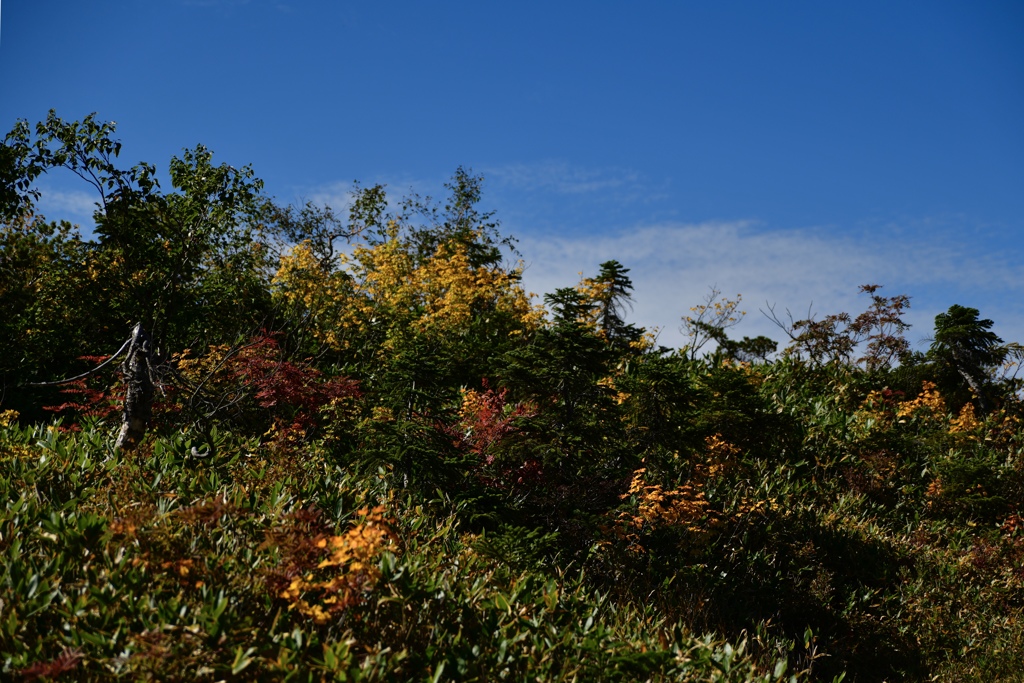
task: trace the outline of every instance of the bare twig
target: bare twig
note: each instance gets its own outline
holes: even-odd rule
[[[129,337],[118,351],[96,367],[82,374],[69,378],[49,382],[27,383],[22,386],[34,387],[53,386],[70,383],[84,378],[90,376],[109,364],[124,352],[129,346],[134,339],[134,335]]]

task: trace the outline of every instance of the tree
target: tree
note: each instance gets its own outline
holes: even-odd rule
[[[607,375],[613,354],[607,342],[587,323],[596,305],[575,288],[560,288],[544,298],[552,313],[552,320],[537,332],[530,344],[513,350],[504,357],[502,375],[511,389],[521,393],[520,399],[535,401],[541,408],[542,415],[553,417],[554,429],[575,435],[586,434],[588,422],[598,421],[609,389],[597,382]]]
[[[683,317],[682,331],[692,340],[683,350],[689,359],[695,359],[700,351],[707,343],[714,341],[721,345],[728,339],[726,330],[737,325],[746,313],[737,309],[743,297],[739,294],[735,300],[721,297],[721,291],[712,286],[703,303],[689,309],[696,315]]]
[[[443,403],[463,386],[478,386],[491,356],[499,355],[537,327],[541,316],[520,286],[520,266],[502,263],[500,246],[509,243],[497,233],[497,222],[476,208],[482,179],[459,169],[448,186],[452,194],[442,206],[415,196],[402,202],[403,211],[396,215],[386,212],[387,198],[379,185],[359,193],[353,205],[348,232],[353,235],[351,249],[334,257],[325,268],[324,253],[311,239],[298,243],[283,255],[273,282],[275,299],[297,320],[307,320],[312,337],[339,362],[365,370],[367,390],[396,410]]]
[[[248,167],[238,170],[225,164],[214,165],[210,151],[200,145],[171,160],[170,175],[175,192],[163,194],[144,187],[142,192],[122,193],[96,218],[100,252],[107,264],[113,303],[123,320],[141,320],[154,339],[154,350],[160,357],[198,341],[214,343],[259,325],[269,310],[266,236],[258,221],[262,184]]]
[[[273,226],[275,233],[289,245],[305,244],[318,261],[324,273],[338,269],[338,248],[340,239],[350,244],[356,237],[372,232],[383,235],[387,205],[385,186],[378,184],[364,189],[356,182],[351,193],[352,199],[346,223],[330,205],[319,206],[312,202],[307,202],[300,208],[289,206],[279,206],[271,202],[266,203],[266,221]]]
[[[40,391],[22,386],[27,381],[78,374],[82,364],[76,358],[86,353],[90,343],[102,337],[95,303],[88,294],[93,273],[87,266],[91,248],[82,241],[74,227],[66,223],[56,224],[29,213],[0,223],[0,318],[0,400],[29,418],[39,418]]]
[[[624,319],[625,310],[631,306],[633,283],[627,274],[631,271],[616,260],[601,263],[599,274],[593,278],[585,278],[579,287],[580,291],[594,303],[591,314],[601,332],[612,346],[622,350],[628,349],[631,344],[636,342],[642,337],[643,331],[631,324],[627,324]]]
[[[776,341],[762,335],[753,338],[745,336],[740,340],[732,340],[724,337],[719,343],[719,351],[725,358],[746,363],[760,362],[767,363],[769,356],[776,352],[778,345]]]
[[[429,197],[422,198],[413,192],[401,202],[401,213],[393,218],[395,222],[405,227],[418,259],[430,259],[442,243],[456,242],[465,246],[472,267],[499,265],[503,257],[502,248],[509,249],[514,253],[514,239],[500,234],[500,224],[492,211],[480,211],[479,204],[482,198],[484,177],[460,165],[445,186],[449,194],[444,204],[440,205]],[[417,216],[424,222],[418,224],[412,219]]]
[[[906,295],[898,295],[891,297],[884,297],[877,293],[881,285],[870,284],[860,286],[860,292],[870,295],[872,303],[869,309],[859,315],[849,326],[849,331],[858,345],[863,344],[865,353],[859,360],[870,371],[892,367],[909,353],[909,343],[905,337],[905,333],[911,326],[902,319],[903,314],[910,306],[910,297]]]
[[[0,147],[0,221],[16,220],[32,213],[33,203],[39,196],[39,191],[31,186],[43,170],[42,167],[33,161],[30,127],[26,121],[22,120],[16,123],[14,127],[4,138]]]
[[[36,125],[34,140],[27,137],[27,124],[20,122],[8,137],[5,155],[17,158],[22,177],[13,182],[21,206],[30,206],[35,191],[30,186],[38,175],[61,167],[80,177],[95,190],[97,198],[93,235],[79,267],[94,272],[94,296],[102,302],[102,316],[117,340],[136,322],[142,322],[154,341],[156,352],[165,356],[169,347],[236,331],[239,324],[261,318],[266,308],[266,241],[259,218],[262,184],[248,167],[237,169],[225,164],[213,165],[211,152],[200,145],[171,160],[169,172],[174,191],[162,193],[152,164],[142,163],[125,170],[116,165],[122,144],[114,138],[115,124],[97,121],[95,113],[78,122],[63,121],[52,110],[46,120]]]
[[[109,354],[133,328],[132,337],[146,342],[132,345],[132,371],[125,366],[126,377],[138,378],[142,367],[159,382],[160,367],[176,351],[197,344],[231,341],[258,326],[269,313],[269,278],[266,241],[260,217],[263,204],[262,185],[249,168],[236,169],[225,164],[215,165],[210,152],[200,145],[170,160],[171,193],[161,191],[153,165],[142,163],[125,170],[117,164],[122,144],[114,138],[115,126],[91,115],[79,122],[64,122],[52,110],[31,136],[27,122],[20,121],[5,139],[0,158],[4,242],[16,244],[40,275],[29,289],[3,286],[4,303],[12,302],[18,316],[34,334],[21,355],[37,362],[20,366],[18,381],[51,380],[64,374],[70,360],[85,355]],[[97,197],[93,239],[85,240],[76,226],[56,226],[28,213],[40,193],[31,184],[42,174],[56,169],[68,170],[93,187]],[[4,282],[12,279],[6,269],[27,265],[26,257],[1,264]],[[12,273],[15,281],[26,273]],[[150,402],[143,391],[142,404]]]
[[[864,355],[857,359],[869,372],[891,368],[897,363],[908,358],[909,344],[903,334],[911,327],[901,318],[910,305],[910,297],[906,295],[884,297],[877,293],[880,285],[860,285],[859,292],[869,294],[872,300],[870,308],[854,318],[846,312],[829,315],[818,321],[811,313],[805,319],[782,321],[771,306],[767,315],[792,341],[783,353],[788,356],[802,357],[816,365],[853,363],[856,352],[864,345]]]
[[[964,383],[977,399],[982,412],[987,412],[990,406],[987,380],[993,367],[998,365],[1006,358],[1007,350],[1002,344],[1003,340],[990,329],[994,323],[989,319],[979,319],[978,309],[953,304],[947,311],[936,316],[934,338],[927,356],[935,363],[941,381],[950,393],[962,395]],[[962,379],[962,383],[956,381],[956,376]]]

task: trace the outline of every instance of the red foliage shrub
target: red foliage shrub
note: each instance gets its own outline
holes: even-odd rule
[[[542,476],[540,463],[532,458],[521,462],[514,459],[498,461],[497,457],[503,442],[521,431],[519,421],[537,415],[536,406],[531,403],[517,403],[511,406],[508,401],[508,390],[504,388],[497,390],[490,388],[488,381],[483,379],[483,392],[465,389],[458,421],[454,424],[440,425],[441,430],[452,437],[456,445],[478,456],[480,480],[491,486],[501,487],[534,483]]]
[[[160,388],[153,406],[154,423],[175,424],[183,420],[218,419],[233,421],[237,426],[266,428],[268,421],[280,433],[305,433],[316,426],[318,416],[323,408],[340,399],[361,397],[358,381],[343,377],[328,378],[310,363],[288,360],[274,336],[265,332],[239,347],[212,347],[204,356],[194,357],[187,351],[172,358],[170,364],[154,370]],[[92,386],[84,379],[69,383],[59,391],[70,399],[58,405],[45,406],[46,410],[68,416],[75,421],[62,429],[79,431],[81,418],[110,418],[120,411],[124,396],[123,386],[117,381],[107,388],[96,388],[97,379],[90,378]],[[109,357],[84,355],[81,359],[98,364]]]
[[[263,335],[255,340],[244,352],[237,355],[227,365],[227,372],[254,390],[254,398],[260,407],[276,412],[287,411],[292,417],[292,428],[306,429],[313,426],[315,416],[320,409],[337,399],[360,396],[358,381],[343,377],[325,379],[322,372],[308,364],[298,364],[283,359],[279,346],[273,336]]]
[[[76,669],[84,657],[78,649],[65,649],[58,657],[48,662],[38,662],[19,672],[26,681],[34,681],[40,679],[56,679],[62,674]]]
[[[192,415],[199,414],[204,419],[228,420],[244,431],[265,430],[269,425],[282,437],[303,435],[316,426],[323,409],[342,399],[362,396],[357,381],[344,377],[328,378],[309,361],[299,362],[287,359],[274,335],[263,332],[244,345],[233,347],[213,347],[203,356],[193,357],[189,351],[179,354],[173,361],[178,386],[168,386],[168,407]]]
[[[63,431],[81,431],[79,422],[85,418],[93,418],[106,419],[119,412],[124,393],[120,383],[101,389],[90,386],[85,378],[66,383],[59,393],[72,398],[60,404],[43,406],[44,410],[56,413],[73,420],[59,428]],[[110,356],[82,356],[78,359],[98,365],[107,360]]]

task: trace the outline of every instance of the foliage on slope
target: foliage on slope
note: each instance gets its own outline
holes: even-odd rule
[[[91,120],[71,125],[51,116],[35,133],[19,126],[4,142],[0,277],[4,410],[0,426],[0,665],[5,676],[27,679],[550,680],[997,680],[1015,677],[1024,656],[1024,470],[1020,382],[1003,371],[1021,359],[1020,347],[999,340],[977,310],[956,306],[938,317],[932,348],[914,353],[903,336],[908,299],[863,286],[871,301],[865,313],[779,323],[790,341],[780,353],[768,338],[731,340],[739,304],[712,294],[683,320],[693,342],[679,351],[656,347],[652,336],[624,321],[632,287],[626,267],[616,262],[533,305],[490,214],[479,212],[481,179],[460,168],[443,203],[413,197],[393,211],[383,187],[357,188],[347,219],[324,207],[277,207],[248,172],[216,165],[202,148],[172,163],[173,192],[161,193],[149,166],[119,171],[110,127]],[[31,386],[96,366],[139,319],[154,331],[157,396],[148,436],[134,453],[112,448],[124,391],[116,365],[61,387]],[[31,181],[58,166],[101,180],[93,237],[33,215]]]

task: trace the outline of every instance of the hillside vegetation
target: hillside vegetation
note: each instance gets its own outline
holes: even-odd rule
[[[250,171],[217,164],[202,146],[171,161],[166,192],[149,164],[122,170],[112,124],[51,118],[34,128],[19,122],[0,148],[0,672],[10,680],[746,681],[1019,680],[1024,660],[1024,405],[1015,372],[1022,348],[999,339],[978,310],[954,305],[936,319],[929,350],[915,351],[905,340],[908,299],[866,284],[864,313],[778,321],[786,343],[728,336],[740,317],[739,302],[713,291],[682,318],[691,343],[682,349],[661,348],[653,334],[626,322],[632,286],[626,266],[610,260],[576,284],[534,300],[521,287],[514,243],[480,206],[482,179],[459,168],[441,202],[414,196],[390,202],[384,187],[353,187],[351,207],[279,206]],[[63,167],[96,189],[97,211],[88,232],[38,215],[36,179]]]

